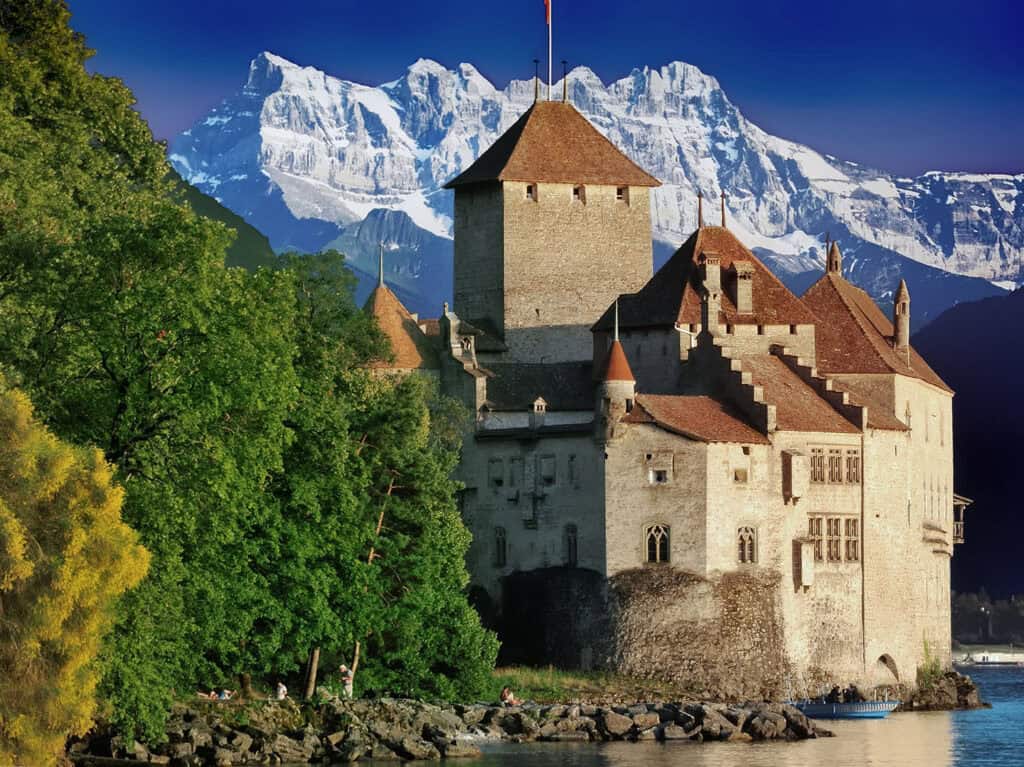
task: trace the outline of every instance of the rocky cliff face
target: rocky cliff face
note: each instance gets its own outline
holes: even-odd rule
[[[820,268],[821,241],[826,230],[860,256],[852,263],[863,275],[862,283],[879,299],[910,260],[935,270],[996,281],[1020,281],[1024,246],[1024,176],[929,172],[917,178],[900,178],[819,153],[807,147],[769,135],[745,119],[714,78],[683,62],[673,62],[658,69],[644,68],[606,86],[586,67],[569,73],[569,100],[620,148],[665,184],[655,192],[651,210],[655,239],[674,247],[696,227],[696,190],[713,199],[726,193],[729,225],[789,280]],[[515,80],[499,91],[469,63],[452,70],[421,58],[399,79],[373,88],[339,79],[264,52],[252,61],[246,85],[172,143],[171,162],[185,178],[264,231],[276,248],[318,249],[376,209],[404,212],[416,227],[439,238],[451,238],[452,194],[440,188],[484,151],[533,101],[533,83]],[[940,306],[999,292],[985,283],[956,281],[942,284]],[[442,273],[446,265],[422,262],[418,269]],[[409,231],[393,233],[400,245]]]

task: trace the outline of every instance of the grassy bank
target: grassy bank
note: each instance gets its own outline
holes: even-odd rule
[[[581,701],[600,703],[670,700],[696,697],[700,693],[684,685],[651,679],[645,679],[604,672],[563,671],[555,668],[499,667],[493,673],[496,692],[506,685],[512,688],[516,697],[541,703],[561,703]]]

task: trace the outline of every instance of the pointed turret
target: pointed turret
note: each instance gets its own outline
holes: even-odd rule
[[[827,253],[826,268],[827,273],[842,276],[842,255],[838,246],[837,242],[833,241]]]
[[[615,305],[615,325],[613,341],[609,349],[598,387],[597,400],[600,422],[604,439],[611,439],[614,435],[615,426],[624,415],[632,410],[635,394],[635,378],[630,367],[623,347],[619,339],[618,326],[618,301]]]
[[[905,280],[901,280],[894,299],[893,315],[894,337],[894,348],[901,350],[909,349],[910,333],[910,296]]]

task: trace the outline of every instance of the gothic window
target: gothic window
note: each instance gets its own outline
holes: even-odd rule
[[[488,463],[488,481],[490,486],[496,489],[502,487],[504,483],[504,461],[500,458],[491,458]]]
[[[859,449],[848,449],[846,452],[846,483],[858,484],[861,480],[861,461]]]
[[[507,560],[507,549],[506,532],[504,527],[499,526],[494,529],[495,542],[494,555],[494,565],[497,567],[505,567]]]
[[[828,451],[828,483],[843,483],[843,450],[836,448],[830,448]]]
[[[824,559],[823,517],[811,517],[809,520],[809,537],[813,540],[814,554],[814,560],[821,563]]]
[[[827,546],[827,558],[828,562],[838,562],[842,561],[842,553],[841,549],[842,537],[842,532],[841,525],[843,520],[839,518],[826,518]]]
[[[573,524],[565,525],[564,534],[564,562],[569,567],[576,567],[578,563],[578,533],[577,526]]]
[[[859,520],[855,519],[845,519],[845,559],[849,562],[855,562],[859,561]]]
[[[823,483],[826,481],[825,466],[825,460],[824,449],[812,447],[810,451],[811,456],[810,460],[811,474],[810,479],[812,483]]]
[[[670,559],[670,529],[668,525],[657,524],[646,528],[647,563],[667,563]]]
[[[752,527],[740,527],[737,535],[738,551],[738,561],[742,564],[752,564],[756,562],[756,530]]]

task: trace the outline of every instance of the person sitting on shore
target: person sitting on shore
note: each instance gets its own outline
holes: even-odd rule
[[[276,684],[275,693],[275,699],[279,701],[285,700],[288,696],[288,692],[287,688],[282,681],[278,680]]]
[[[513,692],[509,686],[505,686],[501,691],[500,696],[500,702],[505,706],[517,706],[522,704],[521,700],[515,697]]]
[[[235,693],[235,691],[224,688],[220,692],[216,699],[222,701],[226,701],[231,700]]]
[[[339,668],[339,672],[343,686],[345,696],[348,700],[353,698],[354,672],[344,664],[341,664]]]

